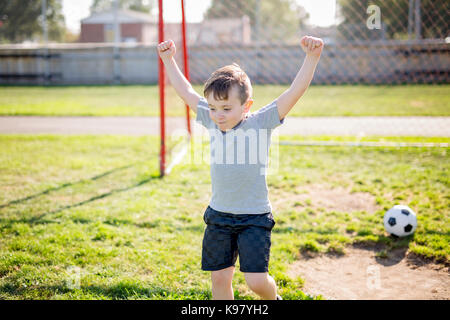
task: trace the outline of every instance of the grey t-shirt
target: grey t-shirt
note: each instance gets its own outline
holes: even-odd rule
[[[210,136],[211,159],[210,166],[212,190],[212,197],[210,203],[210,207],[218,211],[235,214],[260,214],[273,211],[268,195],[268,189],[266,180],[269,151],[273,129],[282,124],[285,119],[279,120],[279,116],[276,101],[251,114],[232,129],[226,132],[221,131],[210,117],[208,104],[205,98],[201,98],[198,104],[196,121],[208,129]]]

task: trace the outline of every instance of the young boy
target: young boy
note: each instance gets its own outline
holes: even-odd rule
[[[236,63],[216,70],[206,82],[204,90],[204,98],[197,94],[180,71],[174,59],[176,49],[173,40],[163,42],[158,45],[158,52],[164,64],[170,81],[178,94],[197,115],[196,120],[209,130],[211,137],[211,171],[212,197],[209,205],[204,214],[204,220],[207,226],[204,233],[202,252],[202,270],[211,271],[212,291],[213,299],[233,299],[232,279],[238,254],[240,261],[240,268],[250,289],[264,299],[269,300],[282,299],[277,293],[276,283],[268,273],[268,269],[271,241],[271,231],[275,223],[273,219],[266,180],[267,159],[270,145],[270,137],[273,130],[284,122],[284,118],[307,89],[312,79],[324,45],[322,39],[306,36],[300,40],[301,47],[306,54],[303,64],[289,88],[270,104],[249,115],[249,110],[253,103],[252,96],[252,87],[248,77]],[[248,146],[245,142],[249,138]],[[238,151],[234,152],[236,146]]]

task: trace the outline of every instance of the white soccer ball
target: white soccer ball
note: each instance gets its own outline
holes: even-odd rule
[[[383,221],[385,229],[387,232],[395,237],[404,237],[413,234],[417,226],[417,220],[416,213],[412,209],[405,205],[396,205],[385,213]]]

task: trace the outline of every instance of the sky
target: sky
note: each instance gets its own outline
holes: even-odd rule
[[[336,0],[296,0],[298,4],[302,5],[310,15],[309,23],[314,25],[323,26],[328,26],[334,23],[335,11],[335,4]],[[94,0],[63,0],[63,13],[65,17],[67,26],[73,33],[78,33],[80,29],[80,20],[89,16],[89,9],[93,1]],[[211,0],[185,0],[186,12],[186,18],[188,22],[198,22],[202,20],[203,14],[211,3]],[[164,15],[165,21],[172,22],[177,22],[181,20],[181,15],[180,0],[164,0]],[[264,1],[268,0],[260,0]]]

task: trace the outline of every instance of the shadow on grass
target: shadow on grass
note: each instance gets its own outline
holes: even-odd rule
[[[153,299],[189,300],[193,299],[198,300],[207,300],[211,298],[211,293],[209,290],[189,289],[184,289],[172,290],[156,286],[147,287],[134,284],[123,284],[121,283],[113,286],[93,286],[81,287],[80,289],[94,295],[101,295],[106,296],[112,299],[126,299],[130,298]]]
[[[413,236],[409,236],[404,238],[396,238],[392,236],[380,236],[380,241],[376,242],[370,241],[364,241],[353,243],[353,248],[361,249],[363,250],[372,251],[376,262],[384,266],[392,266],[400,263],[403,259],[407,258],[409,247],[409,243],[413,241]]]
[[[161,178],[156,174],[142,180],[135,184],[124,188],[118,188],[106,193],[101,194],[83,201],[73,204],[68,205],[63,207],[61,207],[55,210],[43,213],[41,215],[29,218],[24,218],[16,220],[12,219],[8,219],[8,220],[0,218],[0,223],[5,224],[18,223],[39,224],[39,223],[43,224],[53,222],[48,220],[43,220],[44,217],[60,212],[64,210],[79,207],[94,201],[105,198],[117,193],[128,191],[141,186],[153,180]]]
[[[207,300],[211,299],[211,291],[198,289],[178,289],[174,290],[152,285],[148,286],[131,283],[123,282],[112,285],[100,285],[80,286],[79,288],[71,289],[64,284],[51,286],[38,286],[29,288],[19,287],[17,285],[9,283],[0,286],[0,292],[7,293],[13,296],[28,299],[33,296],[31,299],[49,299],[56,295],[60,295],[71,294],[68,298],[73,299],[110,299],[115,300],[138,299],[148,299],[157,300],[161,299],[170,300]]]
[[[408,259],[408,263],[417,266],[432,262],[440,262],[415,255],[410,255],[409,248],[410,242],[414,241],[413,236],[409,236],[404,238],[397,238],[390,236],[379,235],[377,241],[360,239],[356,240],[350,244],[350,248],[359,249],[372,252],[373,257],[378,264],[385,266],[392,266],[398,264],[404,259]],[[305,247],[300,248],[300,254],[303,260],[308,260],[316,258],[322,255],[326,255],[326,256],[339,259],[345,256],[345,252],[337,251],[330,249],[326,252],[320,252],[312,247],[305,246]]]
[[[74,182],[68,182],[56,187],[50,188],[41,192],[22,198],[16,199],[4,204],[0,204],[0,209],[7,207],[11,205],[24,202],[45,195],[47,195],[52,192],[64,189],[64,188],[73,186],[82,183],[86,181],[94,181],[114,173],[127,169],[131,168],[136,165],[152,159],[147,159],[145,160],[136,162],[128,165],[113,169],[86,179],[82,179]]]

